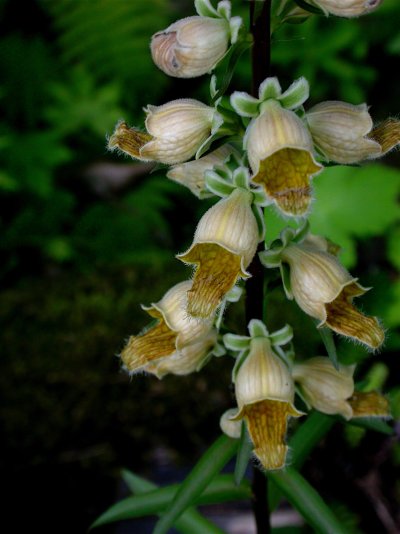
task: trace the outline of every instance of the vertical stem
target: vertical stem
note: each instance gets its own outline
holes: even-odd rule
[[[257,0],[250,0],[250,29],[253,36],[252,61],[252,96],[258,96],[258,88],[262,81],[270,75],[270,14],[271,0],[265,0],[261,2]],[[248,269],[252,276],[246,283],[246,319],[247,325],[252,318],[263,320],[264,278],[264,271],[257,253]],[[252,502],[255,518],[257,534],[269,534],[271,530],[269,514],[267,488],[267,480],[265,476],[256,466],[253,470],[253,480],[252,484],[253,496]],[[257,251],[263,250],[264,246],[260,243]]]

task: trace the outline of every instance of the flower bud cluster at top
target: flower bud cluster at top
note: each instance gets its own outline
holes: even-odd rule
[[[285,229],[279,238],[258,255],[264,268],[279,268],[286,297],[293,299],[304,312],[318,321],[318,328],[328,328],[373,350],[383,344],[384,332],[377,318],[364,315],[353,304],[353,299],[368,291],[340,264],[335,247],[321,236],[311,235],[306,219],[313,201],[312,179],[323,171],[325,163],[350,164],[380,157],[396,146],[400,139],[400,122],[392,119],[375,127],[365,104],[355,105],[337,101],[326,101],[307,109],[303,107],[309,96],[309,83],[301,77],[283,92],[277,77],[267,77],[260,86],[257,98],[244,92],[234,91],[229,98],[223,94],[225,89],[214,74],[210,83],[211,104],[191,99],[181,99],[146,108],[145,132],[120,121],[108,141],[109,150],[116,149],[138,160],[159,162],[169,166],[167,177],[186,187],[199,198],[216,197],[217,201],[203,216],[197,226],[192,244],[178,259],[194,268],[194,277],[171,288],[160,301],[144,309],[157,322],[143,332],[130,338],[120,356],[128,372],[147,371],[161,378],[169,373],[184,375],[198,370],[213,356],[221,356],[228,351],[238,353],[233,373],[238,409],[222,416],[222,429],[234,438],[240,436],[240,425],[245,422],[254,446],[254,453],[266,469],[278,469],[285,465],[286,451],[285,437],[288,418],[304,415],[294,405],[296,391],[308,409],[312,407],[328,414],[339,414],[348,419],[361,416],[387,416],[389,412],[385,399],[376,393],[366,395],[354,391],[353,367],[335,367],[328,357],[315,356],[295,364],[293,350],[283,350],[293,337],[289,325],[271,335],[260,320],[249,321],[249,337],[230,334],[221,337],[219,329],[226,304],[239,298],[238,280],[250,277],[249,267],[264,236],[264,206],[273,205],[281,216],[292,218],[298,227]],[[222,0],[215,8],[209,0],[195,0],[197,15],[180,20],[154,35],[151,42],[151,54],[156,65],[168,75],[183,78],[200,76],[211,71],[249,39],[240,17],[232,16],[230,1]],[[275,15],[282,21],[301,16],[310,16],[317,8],[325,14],[352,17],[367,13],[380,3],[376,0],[311,0],[310,11],[298,7],[294,0],[282,0]]]

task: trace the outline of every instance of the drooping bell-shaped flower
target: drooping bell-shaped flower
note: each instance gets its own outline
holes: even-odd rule
[[[360,285],[357,281],[340,263],[335,255],[336,249],[325,240],[317,238],[309,234],[309,227],[306,223],[296,230],[288,228],[281,232],[280,238],[271,243],[270,247],[259,254],[261,263],[268,268],[280,268],[284,287],[287,297],[295,300],[302,310],[309,315],[319,320],[318,328],[326,326],[338,333],[363,343],[373,349],[379,348],[384,339],[384,333],[376,317],[366,316],[354,307],[353,298],[362,295],[368,290]]]
[[[206,212],[198,223],[192,244],[188,251],[177,256],[182,262],[197,265],[192,287],[188,293],[188,313],[192,316],[202,318],[210,317],[220,304],[224,296],[235,284],[238,278],[246,278],[250,276],[246,270],[255,254],[259,237],[257,221],[251,208],[253,195],[250,191],[237,187],[228,197],[219,201]]]
[[[345,419],[349,419],[354,415],[350,405],[347,401],[353,395],[354,389],[354,383],[353,378],[354,366],[340,366],[337,370],[328,357],[313,357],[302,362],[294,364],[292,373],[294,380],[300,387],[302,396],[308,405],[326,414],[341,414]]]
[[[312,193],[311,178],[322,170],[322,166],[315,160],[311,135],[301,119],[292,111],[284,108],[275,100],[264,103],[264,109],[260,116],[252,120],[246,132],[245,143],[251,168],[253,172],[253,182],[262,185],[281,211],[288,215],[300,216],[306,214],[312,199]]]
[[[379,143],[367,137],[374,126],[366,104],[354,105],[337,101],[327,101],[316,105],[306,112],[306,117],[315,145],[327,159],[338,163],[351,164],[367,159],[376,158],[382,156],[382,149]]]
[[[205,321],[199,321],[187,315],[187,294],[192,285],[191,281],[186,281],[173,286],[158,303],[153,303],[150,307],[144,308],[151,317],[157,320],[156,324],[137,336],[131,336],[121,354],[121,358],[128,371],[133,372],[140,370],[145,370],[148,365],[170,356],[174,355],[195,343],[202,343],[212,333],[212,319]],[[188,354],[190,358],[194,358],[192,354]],[[185,369],[188,369],[185,362]]]
[[[379,348],[384,339],[384,333],[377,318],[366,316],[354,307],[352,300],[368,291],[358,283],[333,255],[308,245],[300,243],[301,244],[291,244],[282,250],[281,255],[282,261],[288,263],[290,268],[290,289],[289,298],[294,298],[299,306],[309,315],[319,320],[319,327],[327,326],[336,332],[359,341],[373,349]]]
[[[192,16],[175,22],[163,31],[155,34],[152,39],[151,50],[153,61],[167,75],[180,78],[191,78],[203,75],[213,69],[217,62],[223,57],[229,46],[230,30],[228,21],[221,18],[217,19],[208,17]]]
[[[180,99],[172,101],[160,106],[149,105],[146,109],[147,117],[145,123],[147,132],[142,132],[135,128],[130,128],[123,122],[118,123],[113,134],[109,139],[108,146],[111,150],[118,149],[136,159],[147,161],[156,161],[167,164],[177,164],[188,160],[193,157],[199,148],[209,136],[211,132],[215,109],[193,99]]]
[[[254,446],[254,453],[264,467],[269,470],[280,469],[284,467],[288,448],[285,442],[288,417],[298,417],[303,414],[294,407],[294,381],[287,366],[280,357],[275,354],[267,337],[256,337],[251,339],[249,354],[240,367],[237,373],[235,383],[235,393],[239,411],[230,418],[236,421],[244,419]]]
[[[311,0],[314,4],[322,9],[326,15],[332,14],[341,17],[351,18],[367,14],[374,10],[381,4],[382,0]]]

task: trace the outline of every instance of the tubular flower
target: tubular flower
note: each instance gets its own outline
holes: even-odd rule
[[[207,211],[199,222],[195,233],[193,242],[188,251],[176,257],[184,262],[197,265],[192,287],[188,293],[188,313],[195,317],[206,318],[212,315],[221,302],[224,296],[235,284],[239,277],[246,278],[250,276],[246,271],[256,251],[258,240],[258,229],[257,222],[251,208],[253,196],[250,192],[237,187],[228,197],[221,200]]]
[[[157,324],[138,336],[131,336],[121,354],[121,358],[128,370],[132,372],[140,370],[146,370],[146,366],[166,357],[171,356],[193,344],[199,342],[209,335],[212,327],[212,320],[199,322],[192,318],[188,317],[186,310],[187,300],[187,293],[191,287],[191,281],[186,281],[173,286],[158,303],[153,303],[149,308],[144,308],[150,316],[157,320]]]
[[[287,421],[290,416],[297,417],[304,415],[294,407],[294,383],[289,370],[284,362],[273,352],[270,342],[267,338],[257,337],[251,340],[249,354],[239,369],[235,380],[235,392],[239,410],[231,419],[237,421],[244,419],[254,446],[254,453],[265,468],[269,470],[280,469],[284,467],[288,447],[285,443]]]
[[[340,414],[347,420],[353,416],[353,411],[348,401],[353,394],[354,390],[354,383],[353,378],[354,366],[341,366],[337,370],[327,357],[315,357],[294,365],[292,374],[295,382],[299,384],[302,395],[307,404],[320,411],[326,414]]]
[[[203,198],[213,195],[206,189],[205,182],[205,171],[213,169],[214,166],[223,163],[226,158],[233,152],[233,148],[229,145],[224,145],[197,160],[190,161],[173,167],[167,172],[167,177],[189,188],[192,193],[199,198]]]
[[[192,16],[175,22],[163,31],[155,34],[152,39],[151,50],[153,61],[167,75],[180,78],[193,78],[209,72],[224,55],[228,48],[230,37],[230,27],[227,19],[196,16]]]
[[[337,101],[327,101],[312,107],[306,114],[307,121],[315,144],[325,157],[338,163],[349,164],[358,162],[362,160],[378,157],[382,155],[382,149],[379,143],[367,137],[371,131],[373,123],[366,104],[354,105]]]
[[[192,343],[184,346],[170,355],[146,366],[146,371],[156,375],[159,379],[163,378],[166,374],[172,374],[182,376],[197,371],[201,368],[217,341],[217,331],[211,328],[207,333],[200,337],[195,339]]]
[[[358,283],[339,262],[335,256],[306,244],[291,244],[281,251],[281,259],[290,265],[290,278],[291,294],[288,294],[289,298],[295,298],[297,303],[307,314],[320,320],[319,327],[327,326],[338,333],[355,339],[373,349],[379,348],[384,339],[384,333],[378,322],[377,318],[365,316],[352,305],[353,298],[364,294],[367,290]]]
[[[292,111],[284,108],[275,100],[268,100],[263,105],[263,112],[249,124],[244,141],[244,145],[247,150],[249,161],[253,174],[252,181],[263,186],[268,195],[285,214],[293,216],[300,216],[306,214],[312,199],[311,178],[321,171],[323,167],[314,159],[312,138],[308,130],[299,117]]]
[[[168,164],[175,164],[189,160],[211,133],[212,123],[215,112],[214,109],[194,99],[182,99],[172,101],[160,106],[149,105],[146,110],[147,116],[145,123],[148,132],[144,133],[134,128],[128,128],[125,122],[118,123],[116,128],[108,143],[108,147],[112,150],[117,148],[134,158],[146,161],[156,161]]]
[[[322,9],[326,15],[332,14],[341,17],[349,18],[367,14],[377,8],[381,4],[382,0],[313,0],[313,3]]]

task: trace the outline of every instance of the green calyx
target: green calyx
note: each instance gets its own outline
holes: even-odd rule
[[[236,360],[232,373],[232,379],[234,383],[238,371],[240,367],[249,354],[252,342],[256,339],[264,339],[269,342],[278,355],[287,362],[292,358],[292,349],[287,354],[281,347],[290,343],[293,337],[293,331],[290,325],[286,325],[281,329],[270,334],[264,323],[260,320],[256,319],[252,319],[248,324],[249,336],[242,336],[229,333],[223,336],[223,342],[227,350],[239,353]]]
[[[231,44],[235,44],[238,41],[239,33],[243,23],[242,18],[238,16],[232,17],[231,14],[231,2],[228,0],[223,0],[218,3],[215,9],[209,0],[195,0],[194,5],[199,16],[224,19],[228,22],[230,31],[230,40]]]
[[[260,86],[258,98],[252,96],[247,93],[237,91],[232,94],[230,99],[231,105],[238,115],[245,117],[258,117],[263,111],[263,104],[271,100],[276,100],[285,108],[291,110],[295,110],[300,107],[309,98],[309,85],[307,80],[303,76],[294,82],[283,93],[277,77],[269,77],[264,80]]]

